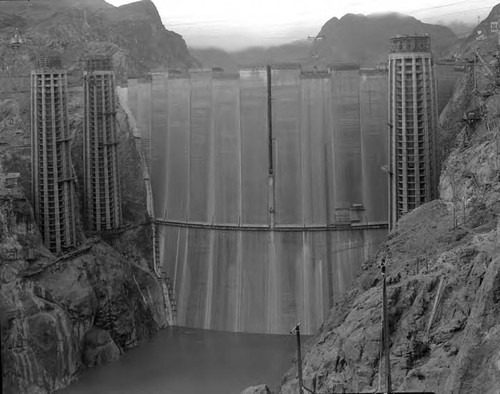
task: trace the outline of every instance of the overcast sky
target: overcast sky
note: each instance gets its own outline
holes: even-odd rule
[[[212,1],[202,0],[153,0],[157,7],[167,29],[172,30],[182,35],[190,47],[203,47],[212,46],[232,50],[256,45],[261,46],[277,45],[294,40],[304,39],[311,35],[315,35],[326,21],[335,16],[339,18],[348,13],[359,13],[366,14],[380,12],[396,12],[408,14],[429,23],[460,20],[469,23],[477,22],[478,18],[485,19],[492,7],[500,0],[422,0],[418,1],[398,0],[251,0],[244,1],[232,0],[216,0]],[[132,2],[129,0],[107,0],[110,4],[119,5]]]

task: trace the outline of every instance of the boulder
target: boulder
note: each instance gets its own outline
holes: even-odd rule
[[[93,326],[86,334],[84,340],[83,361],[86,366],[91,367],[108,363],[117,360],[120,356],[120,349],[113,340],[109,332]]]
[[[268,386],[264,384],[262,385],[253,386],[246,388],[243,392],[242,390],[241,394],[271,394],[271,392]]]

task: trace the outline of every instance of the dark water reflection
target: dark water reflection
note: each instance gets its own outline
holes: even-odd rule
[[[290,367],[295,353],[295,337],[291,335],[267,335],[234,333],[183,328],[170,328],[160,332],[150,343],[128,352],[118,361],[109,365],[89,370],[80,381],[58,393],[71,394],[136,394],[229,394],[238,393],[246,387],[254,384],[265,383],[275,388],[279,383],[281,375]]]

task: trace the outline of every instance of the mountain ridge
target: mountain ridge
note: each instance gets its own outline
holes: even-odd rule
[[[172,68],[180,68],[187,69],[198,64],[188,51],[186,43],[180,35],[165,28],[154,3],[149,0],[144,0],[115,7],[102,0],[88,0],[81,2],[66,0],[62,2],[51,0],[40,0],[33,4],[9,3],[0,10],[0,40],[7,44],[18,28],[24,41],[14,52],[4,45],[0,49],[4,63],[8,63],[10,58],[17,56],[28,56],[31,62],[20,72],[28,73],[36,58],[45,52],[54,52],[62,55],[65,67],[70,69],[81,68],[82,61],[86,56],[106,54],[112,56],[119,79],[123,80],[128,76],[146,76],[150,71]]]
[[[191,50],[202,65],[208,68],[215,67],[229,67],[228,71],[233,72],[240,66],[251,64],[299,63],[305,68],[318,67],[325,68],[329,63],[342,62],[358,63],[363,66],[373,66],[386,61],[389,50],[389,39],[398,34],[427,34],[431,36],[433,52],[438,56],[444,55],[458,41],[456,36],[448,27],[425,23],[411,16],[395,13],[365,14],[347,14],[340,18],[334,17],[330,19],[320,28],[315,40],[310,41],[300,40],[277,46],[267,47],[252,47],[245,50],[229,52],[218,48],[197,48]]]
[[[347,14],[340,18],[332,18],[323,25],[318,35],[324,38],[313,43],[312,54],[318,58],[318,62],[324,64],[332,62],[354,62],[364,65],[373,65],[386,61],[389,50],[389,39],[397,35],[421,35],[428,34],[431,38],[433,53],[437,56],[442,56],[456,43],[457,37],[449,28],[438,25],[425,23],[411,16],[397,13],[385,13],[381,14],[371,14],[366,16],[359,14]]]

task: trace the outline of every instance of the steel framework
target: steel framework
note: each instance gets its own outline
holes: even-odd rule
[[[436,78],[431,50],[430,36],[404,36],[391,39],[391,52],[389,56],[389,130],[390,134],[389,143],[390,164],[389,201],[389,221],[391,228],[402,215],[435,198],[437,190],[436,145],[436,136],[438,115],[437,108]]]
[[[115,76],[110,57],[93,57],[87,59],[84,74],[84,106],[85,110],[84,123],[84,193],[86,221],[90,229],[96,232],[114,230],[122,226],[121,195],[118,168],[117,140],[115,100]]]
[[[53,252],[57,253],[76,244],[75,217],[74,177],[70,154],[70,142],[67,106],[67,78],[66,71],[62,69],[60,58],[49,56],[39,58],[37,69],[31,72],[31,133],[32,163],[32,196],[34,203],[35,217],[43,237],[45,245]]]

